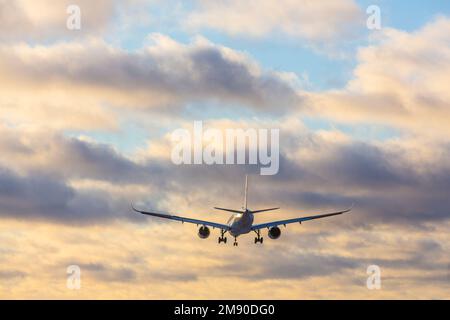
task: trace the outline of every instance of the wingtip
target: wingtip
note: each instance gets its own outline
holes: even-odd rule
[[[347,212],[349,212],[353,209],[354,205],[354,203],[353,201],[351,205],[347,210]]]
[[[134,206],[133,202],[130,203],[130,204],[133,211],[138,212],[140,211],[138,210],[134,207]]]

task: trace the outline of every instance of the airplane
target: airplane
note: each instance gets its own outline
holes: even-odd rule
[[[255,210],[250,210],[247,206],[248,184],[248,176],[246,175],[245,183],[244,204],[241,210],[227,209],[229,208],[214,207],[214,209],[233,213],[226,224],[188,218],[169,214],[154,212],[142,211],[137,209],[131,204],[132,209],[136,212],[146,215],[178,221],[195,224],[200,227],[197,235],[202,239],[207,239],[210,235],[209,227],[221,229],[221,234],[217,242],[227,244],[227,237],[224,236],[228,232],[234,239],[233,246],[238,246],[237,238],[241,235],[247,234],[253,231],[256,235],[254,243],[263,243],[263,237],[261,237],[261,229],[268,228],[268,237],[271,239],[277,239],[282,235],[279,226],[283,225],[285,228],[287,224],[300,223],[307,221],[329,217],[346,213],[352,210],[353,205],[345,210],[323,214],[307,216],[284,220],[279,220],[266,223],[257,224],[253,224],[254,220],[254,214],[281,209],[279,207]]]

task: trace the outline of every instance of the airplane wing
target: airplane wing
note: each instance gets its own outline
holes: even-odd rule
[[[224,230],[229,230],[230,228],[228,225],[212,222],[201,220],[194,219],[183,217],[173,215],[154,212],[150,212],[138,210],[132,205],[132,209],[136,212],[146,215],[167,219],[189,223],[195,224],[198,225],[208,226]]]
[[[323,218],[342,214],[348,212],[353,208],[351,207],[347,209],[342,211],[318,215],[309,216],[291,219],[275,221],[266,223],[258,224],[252,226],[252,230],[256,230],[260,229],[267,228],[294,223],[300,223],[304,221],[306,221]]]

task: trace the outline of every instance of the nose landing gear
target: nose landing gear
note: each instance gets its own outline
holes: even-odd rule
[[[238,246],[238,243],[236,238],[235,236],[233,246]]]

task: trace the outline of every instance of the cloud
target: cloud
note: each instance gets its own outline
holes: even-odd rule
[[[3,216],[36,217],[58,222],[75,221],[82,223],[106,222],[121,219],[130,219],[128,204],[132,201],[143,201],[142,206],[164,211],[187,215],[192,213],[201,219],[209,207],[220,205],[224,206],[242,197],[242,190],[238,188],[246,171],[252,173],[253,167],[220,165],[212,166],[176,166],[166,157],[142,154],[138,157],[128,157],[107,145],[66,137],[56,134],[28,133],[15,129],[4,129],[0,141],[5,157],[0,163],[5,168],[2,172],[0,185],[3,189],[1,205]],[[449,219],[450,203],[445,192],[450,186],[450,169],[446,160],[450,154],[450,145],[413,140],[390,141],[382,143],[354,141],[350,139],[337,140],[330,134],[305,132],[299,137],[299,131],[305,130],[287,122],[281,126],[286,129],[280,141],[288,141],[281,144],[280,171],[276,177],[252,177],[251,206],[282,205],[284,214],[296,215],[347,207],[354,202],[356,214],[351,214],[344,220],[356,225],[381,224],[413,225],[419,228],[422,224]],[[440,154],[433,154],[431,150],[440,150]]]
[[[0,270],[0,279],[3,281],[5,281],[20,278],[18,279],[26,277],[28,275],[24,272],[15,270]]]
[[[450,146],[446,138],[448,95],[445,87],[448,71],[448,18],[441,18],[413,34],[387,29],[369,47],[361,48],[353,79],[344,90],[308,93],[298,91],[294,74],[267,71],[245,53],[219,45],[200,37],[187,44],[157,33],[150,36],[148,45],[132,51],[86,35],[101,34],[112,18],[113,2],[82,3],[86,29],[78,36],[56,26],[65,25],[66,14],[59,16],[61,7],[49,2],[0,2],[0,89],[0,220],[0,261],[0,293],[6,298],[230,298],[369,298],[378,297],[437,298],[448,297],[448,258],[449,228]],[[250,208],[281,205],[282,210],[272,215],[257,215],[257,222],[343,208],[355,201],[352,214],[288,227],[278,242],[265,239],[264,246],[256,251],[250,234],[239,239],[239,250],[230,246],[216,246],[217,229],[207,241],[196,238],[196,226],[138,216],[130,211],[129,202],[138,202],[141,207],[222,222],[226,217],[211,212],[213,206],[241,207],[243,176],[256,168],[243,166],[174,166],[168,159],[170,146],[166,137],[172,127],[192,124],[179,113],[195,107],[208,119],[205,105],[214,107],[215,115],[232,108],[231,119],[210,120],[211,127],[282,127],[280,173],[273,177],[250,176]],[[315,45],[347,38],[349,28],[357,23],[359,9],[350,1],[328,2],[325,11],[314,3],[302,6],[290,1],[268,7],[264,1],[256,3],[258,10],[236,11],[236,6],[249,6],[232,1],[217,25],[209,21],[224,5],[206,3],[191,15],[191,27],[207,27],[245,36],[262,37],[280,34]],[[361,141],[336,130],[310,132],[300,121],[297,107],[338,122],[370,123],[374,121],[401,129],[401,134],[382,141]],[[72,129],[84,129],[87,136],[100,129],[126,131],[121,121],[131,116],[155,119],[148,128],[149,150],[126,154],[112,144],[103,144],[87,137],[73,137]],[[377,293],[365,289],[366,266],[377,263],[382,269],[383,290]],[[64,291],[67,264],[79,264],[82,269],[82,291]],[[229,23],[234,14],[244,17],[235,27]],[[250,110],[255,117],[235,118]],[[276,114],[272,121],[260,119]],[[6,34],[10,25],[18,27]],[[236,285],[245,289],[236,293]]]
[[[76,190],[65,182],[54,177],[37,174],[29,174],[22,176],[16,174],[6,169],[0,167],[0,215],[3,217],[13,217],[20,220],[35,220],[37,219],[57,222],[82,224],[88,222],[96,222],[114,219],[118,217],[128,210],[128,205],[121,204],[100,191],[92,190],[85,192]]]
[[[77,37],[88,34],[93,35],[103,32],[108,25],[113,15],[117,1],[113,0],[100,0],[96,1],[78,0],[75,3],[80,7],[82,19],[81,30],[77,31],[67,30],[66,23],[68,17],[67,10],[68,6],[74,4],[74,1],[64,0],[56,2],[49,0],[37,0],[33,1],[21,0],[7,1],[9,0],[0,0],[0,40],[7,41],[14,41],[18,39],[22,41],[29,40],[43,40],[51,38],[73,37]]]
[[[450,20],[446,17],[439,17],[419,30],[411,33],[387,28],[381,31],[374,39],[371,45],[359,49],[357,66],[354,71],[354,77],[347,85],[345,89],[316,93],[311,93],[305,101],[315,108],[316,114],[323,115],[335,121],[350,123],[375,123],[392,126],[410,134],[431,136],[435,139],[448,140],[448,128],[447,123],[450,116],[450,96],[445,84],[449,82],[450,58]]]
[[[201,38],[188,45],[179,43],[163,35],[156,34],[152,36],[154,44],[138,51],[131,52],[110,46],[103,41],[93,40],[81,43],[64,43],[48,46],[30,46],[25,44],[0,47],[0,69],[2,73],[0,80],[4,85],[5,97],[11,96],[11,89],[19,94],[24,85],[29,93],[37,92],[39,98],[42,94],[47,100],[54,99],[59,102],[66,97],[61,93],[70,88],[72,105],[77,102],[84,102],[78,109],[90,110],[92,103],[121,106],[146,107],[165,107],[202,101],[218,102],[224,105],[240,104],[258,109],[276,112],[295,105],[301,100],[290,83],[276,73],[262,71],[257,64],[244,54],[225,47],[215,45]]]
[[[237,276],[248,279],[268,280],[269,279],[299,279],[324,276],[331,276],[336,273],[341,273],[348,269],[355,269],[361,265],[356,259],[333,255],[322,255],[311,253],[297,253],[294,257],[292,253],[286,254],[282,254],[271,252],[270,256],[278,256],[270,263],[261,261],[254,270],[249,270],[242,268],[235,264],[224,265],[220,270],[222,275]]]
[[[3,166],[20,173],[36,173],[68,179],[88,179],[109,181],[113,183],[125,183],[142,182],[149,179],[151,171],[147,171],[145,166],[131,160],[116,151],[112,146],[64,136],[52,131],[30,131],[4,128],[0,128],[0,144],[4,154],[9,156],[0,161]]]
[[[445,192],[450,186],[450,168],[446,159],[450,154],[449,144],[444,142],[415,138],[389,139],[381,142],[356,140],[336,130],[312,132],[288,117],[286,121],[276,122],[282,128],[280,140],[281,144],[280,173],[273,177],[255,177],[251,179],[252,190],[251,205],[266,206],[281,205],[284,212],[291,212],[293,216],[301,211],[305,214],[348,207],[351,203],[355,203],[357,212],[346,219],[358,224],[385,223],[390,224],[422,226],[429,222],[447,220],[450,206]],[[175,178],[170,187],[173,195],[185,193],[185,186],[190,185],[189,192],[192,196],[180,206],[192,207],[199,203],[209,206],[219,205],[210,200],[217,198],[226,204],[229,200],[240,198],[242,190],[235,187],[246,173],[258,172],[250,166],[238,168],[231,166],[167,166],[161,161],[156,172],[162,172],[161,177],[166,175],[166,167]],[[232,127],[272,128],[274,123],[266,122],[233,123],[229,121],[210,121],[206,126],[215,128]],[[170,141],[162,140],[164,144],[170,149]],[[170,162],[167,151],[166,157],[159,158]],[[231,190],[227,193],[223,191],[226,186]],[[218,180],[223,182],[219,185],[215,184]],[[206,188],[209,194],[203,193]],[[190,184],[195,179],[195,185]]]
[[[363,17],[361,10],[353,0],[338,1],[334,0],[320,1],[305,1],[301,2],[289,0],[277,1],[250,1],[226,0],[213,2],[207,1],[199,1],[197,7],[188,15],[185,23],[188,27],[196,29],[205,27],[222,31],[232,35],[241,35],[253,37],[259,37],[282,34],[291,37],[303,39],[311,43],[322,43],[332,41],[343,40],[356,34],[355,29],[362,27]]]
[[[348,297],[371,298],[375,294],[381,298],[391,298],[403,294],[410,298],[447,297],[448,285],[444,282],[435,282],[439,279],[444,280],[448,264],[446,248],[449,239],[448,222],[437,223],[433,229],[423,230],[395,226],[395,233],[390,225],[380,225],[375,228],[345,228],[331,229],[329,221],[320,227],[313,223],[288,227],[279,241],[272,241],[266,237],[263,248],[256,249],[251,236],[239,238],[239,249],[229,246],[218,246],[213,237],[218,236],[218,230],[213,231],[211,239],[205,241],[197,238],[195,226],[176,224],[134,224],[123,221],[116,224],[104,224],[100,227],[86,225],[81,228],[65,225],[54,225],[38,221],[31,225],[26,221],[3,220],[0,226],[0,239],[4,245],[15,252],[2,262],[3,270],[17,270],[13,266],[26,265],[28,276],[14,279],[14,286],[5,281],[0,282],[2,297],[117,298],[205,298],[216,299],[233,295],[239,298],[338,298]],[[75,264],[81,266],[82,290],[77,291],[64,290],[67,265]],[[376,293],[366,289],[365,282],[367,278],[366,269],[369,264],[378,264],[382,272],[382,290]],[[236,284],[246,288],[245,293],[236,293]],[[28,263],[33,256],[41,257],[32,263]]]
[[[136,278],[136,272],[130,268],[122,267],[108,267],[100,263],[90,263],[86,264],[79,264],[80,269],[87,272],[89,276],[93,276],[96,280],[106,282],[133,282]],[[71,263],[64,265],[72,265]]]
[[[291,189],[283,187],[283,192],[274,194],[273,188],[266,190],[267,194],[261,194],[262,200],[270,194],[293,207],[305,205],[309,207],[332,206],[345,206],[354,201],[358,213],[353,216],[354,221],[371,221],[371,223],[406,224],[412,223],[417,226],[422,222],[448,219],[450,204],[443,190],[450,187],[450,169],[444,158],[450,154],[449,145],[416,140],[400,143],[395,141],[380,143],[373,143],[353,141],[337,143],[328,141],[319,135],[309,135],[308,138],[299,140],[297,146],[292,146],[292,150],[297,150],[297,154],[287,153],[291,157],[280,160],[280,173],[276,178],[281,183],[295,185],[295,181],[302,181],[302,183]],[[424,155],[431,150],[440,150],[435,156],[419,158],[418,154]],[[305,145],[305,139],[310,141]]]

